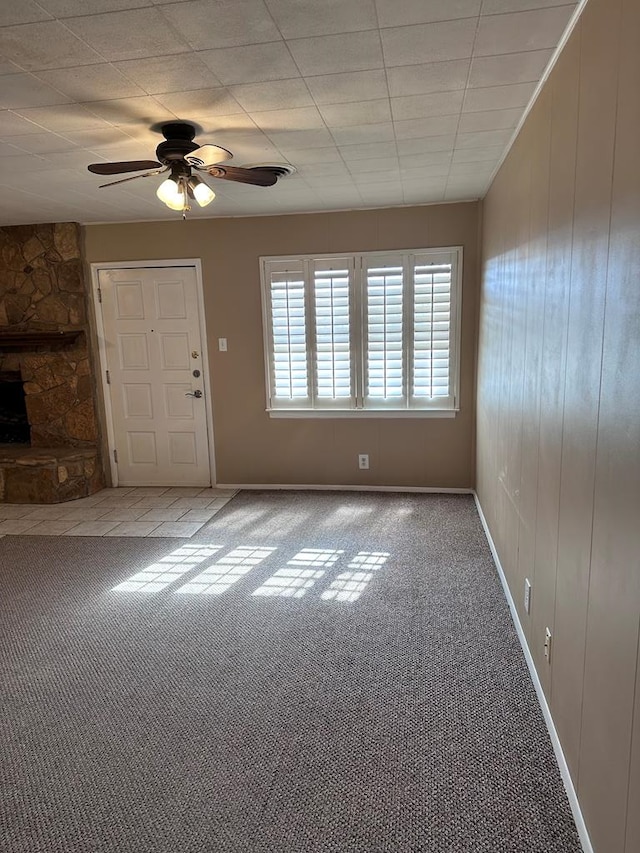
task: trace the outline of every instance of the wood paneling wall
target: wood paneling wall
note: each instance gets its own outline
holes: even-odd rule
[[[640,457],[640,3],[636,0],[590,0],[493,184],[484,203],[482,285],[478,359],[477,490],[545,690],[596,853],[640,853]],[[530,614],[523,609],[524,577],[534,584]],[[543,653],[545,627],[552,631],[551,663]]]

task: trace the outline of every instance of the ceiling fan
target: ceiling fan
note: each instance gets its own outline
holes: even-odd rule
[[[170,209],[182,211],[184,216],[189,209],[192,197],[202,208],[214,200],[215,194],[192,170],[202,171],[214,178],[261,186],[273,186],[279,178],[293,173],[296,169],[288,164],[270,164],[246,167],[236,167],[221,165],[234,156],[227,149],[211,144],[198,145],[194,140],[198,127],[190,123],[177,121],[162,124],[152,127],[164,136],[164,141],[159,144],[156,150],[157,161],[147,160],[89,164],[88,171],[100,175],[114,175],[131,172],[143,173],[101,185],[105,187],[136,179],[170,172],[169,176],[159,187],[156,194]]]

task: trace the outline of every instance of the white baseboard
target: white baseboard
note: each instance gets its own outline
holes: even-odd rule
[[[512,619],[517,632],[549,733],[563,782],[568,798],[584,853],[595,853],[592,845],[569,770],[548,704],[521,624],[513,598],[478,497],[474,490],[474,498],[479,515],[511,613]]]
[[[475,494],[472,488],[423,487],[399,486],[353,485],[329,485],[307,484],[229,484],[217,483],[215,487],[222,489],[255,490],[299,490],[344,491],[393,492],[416,493],[426,493]]]

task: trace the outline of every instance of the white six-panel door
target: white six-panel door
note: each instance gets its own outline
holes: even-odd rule
[[[211,482],[207,422],[207,408],[203,371],[207,368],[202,356],[196,272],[193,267],[165,267],[157,268],[101,269],[99,274],[106,368],[109,372],[108,392],[110,399],[119,486],[159,485],[176,486],[208,486]]]

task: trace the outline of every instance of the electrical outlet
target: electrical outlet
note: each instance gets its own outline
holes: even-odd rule
[[[548,664],[551,665],[551,653],[552,637],[550,629],[546,626],[545,631],[544,654]]]
[[[369,470],[369,454],[358,454],[358,461],[359,469],[364,470]]]
[[[227,345],[227,339],[225,338],[219,338],[218,341],[218,348],[220,352],[226,352],[228,348]]]
[[[528,578],[525,578],[524,589],[524,608],[526,613],[529,614],[531,606],[531,584]]]

